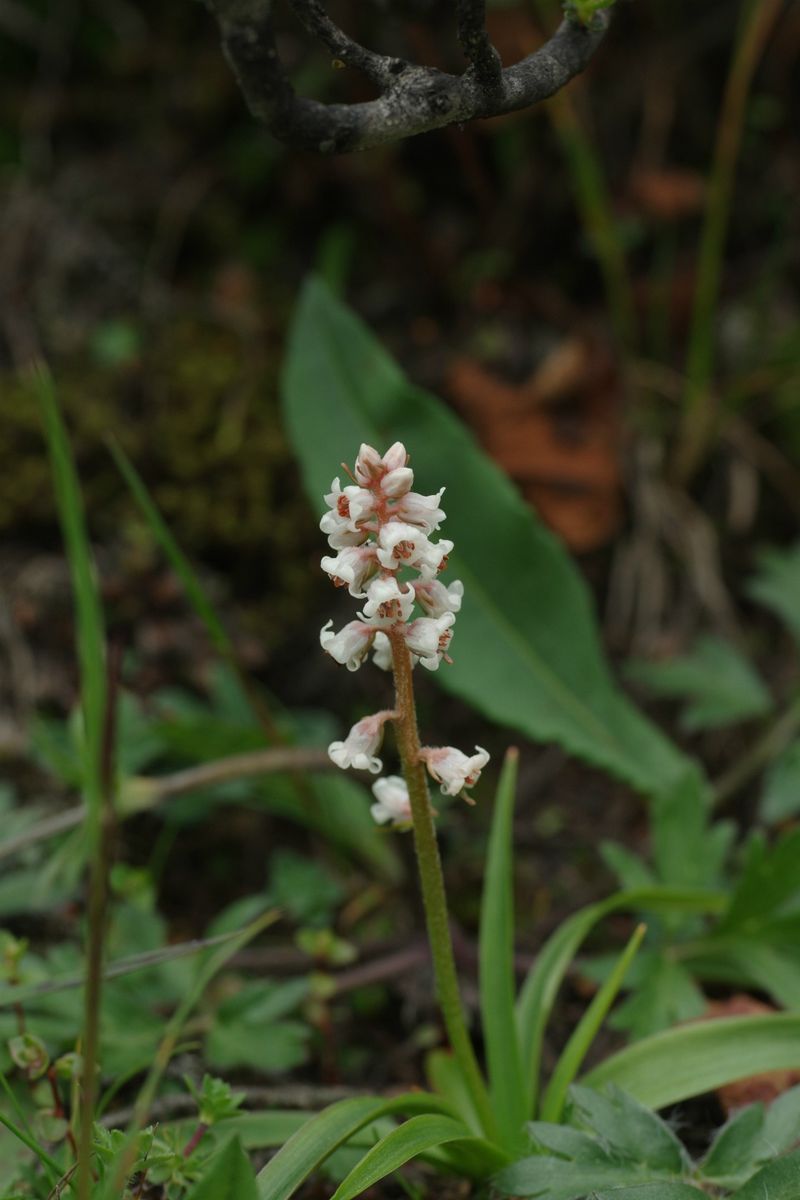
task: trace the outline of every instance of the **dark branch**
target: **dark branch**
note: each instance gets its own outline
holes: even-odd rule
[[[471,65],[478,83],[488,92],[496,92],[500,87],[502,72],[502,65],[499,54],[489,39],[486,27],[486,7],[485,0],[458,0],[457,11],[458,37],[465,54]]]
[[[353,104],[325,104],[296,96],[278,58],[272,23],[272,0],[206,0],[221,25],[223,45],[251,112],[266,124],[277,138],[296,146],[325,153],[363,150],[450,125],[496,116],[533,105],[552,96],[586,67],[608,28],[609,13],[598,13],[589,28],[567,18],[544,47],[504,70],[485,32],[483,0],[459,0],[459,36],[471,66],[459,76],[377,55],[351,40],[330,20],[318,0],[290,0],[302,22],[339,60],[359,69],[379,85],[382,94],[374,100]]]
[[[350,38],[331,20],[319,0],[289,0],[295,14],[309,33],[318,38],[329,50],[334,57],[343,63],[360,71],[382,88],[388,87],[410,64],[401,59],[388,57],[372,52]]]

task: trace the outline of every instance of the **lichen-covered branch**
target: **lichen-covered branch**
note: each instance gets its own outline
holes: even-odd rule
[[[266,124],[276,137],[294,146],[325,153],[339,153],[367,149],[457,123],[496,116],[533,105],[553,95],[585,68],[608,28],[609,13],[598,13],[588,27],[567,18],[544,47],[504,70],[486,32],[484,0],[458,0],[458,36],[470,65],[461,76],[373,53],[348,37],[328,16],[319,0],[289,0],[303,26],[323,43],[336,59],[366,74],[382,91],[374,100],[352,104],[326,104],[296,96],[277,53],[272,18],[273,0],[206,0],[219,21],[224,49],[251,112]]]

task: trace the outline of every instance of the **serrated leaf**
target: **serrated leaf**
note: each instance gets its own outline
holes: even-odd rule
[[[589,1134],[564,1124],[555,1124],[543,1121],[532,1121],[527,1124],[526,1129],[533,1141],[552,1155],[582,1163],[602,1162],[608,1165],[619,1165],[620,1159],[610,1146],[603,1144]]]
[[[381,1139],[361,1160],[338,1187],[331,1200],[352,1200],[374,1184],[390,1175],[402,1166],[427,1151],[445,1144],[460,1141],[480,1141],[471,1137],[469,1129],[462,1122],[449,1117],[432,1114],[423,1114],[410,1119]],[[493,1169],[500,1154],[486,1143],[482,1143],[491,1153],[489,1170]]]
[[[185,1200],[258,1200],[258,1194],[255,1174],[248,1157],[242,1148],[238,1138],[233,1138],[215,1155],[207,1172],[187,1196]]]
[[[772,764],[765,775],[763,796],[760,803],[759,814],[762,820],[770,824],[776,824],[794,817],[800,813],[800,740],[792,743]]]
[[[654,800],[652,811],[652,831],[653,855],[660,879],[667,884],[690,887],[705,885],[710,887],[718,885],[722,863],[727,854],[735,829],[732,823],[722,821],[710,824],[710,794],[706,780],[697,769],[685,773],[675,785],[662,791]]]
[[[689,1164],[682,1145],[673,1132],[657,1114],[617,1087],[608,1087],[602,1092],[582,1086],[573,1086],[569,1092],[574,1115],[615,1154],[638,1167],[678,1176]]]
[[[767,919],[778,915],[790,900],[795,907],[800,896],[800,827],[784,835],[770,849],[762,835],[756,834],[750,839],[745,867],[733,895],[729,909],[719,927],[719,933],[739,932],[752,936],[759,932]]]
[[[731,1200],[796,1200],[800,1194],[800,1151],[788,1155],[767,1165],[749,1180],[734,1196]]]
[[[713,1180],[731,1180],[751,1173],[755,1166],[769,1156],[764,1136],[765,1113],[763,1104],[757,1103],[748,1106],[731,1117],[717,1133],[710,1148],[701,1165],[704,1177]]]
[[[581,1200],[601,1194],[601,1189],[608,1189],[615,1199],[629,1196],[628,1189],[648,1185],[665,1186],[668,1181],[659,1182],[658,1173],[643,1174],[642,1168],[630,1164],[614,1165],[599,1163],[568,1162],[561,1158],[551,1158],[544,1156],[533,1156],[512,1165],[499,1173],[493,1180],[494,1188],[502,1194],[517,1197],[531,1197],[537,1200]],[[702,1193],[689,1189],[687,1195],[694,1200],[698,1200]],[[652,1197],[657,1200],[658,1192],[654,1190]],[[676,1200],[684,1198],[677,1192]]]
[[[472,437],[439,401],[410,384],[361,322],[318,280],[307,283],[296,312],[283,384],[285,419],[312,503],[322,512],[323,498],[341,461],[351,461],[362,441],[383,447],[399,439],[410,449],[418,489],[427,493],[447,484],[448,529],[457,545],[449,560],[453,576],[463,579],[466,591],[456,636],[466,652],[455,651],[453,665],[436,673],[435,682],[467,700],[498,723],[518,729],[539,741],[557,741],[576,756],[611,771],[646,793],[659,789],[686,770],[686,760],[626,699],[613,681],[603,657],[587,590],[561,544],[540,524],[501,471],[480,451]],[[514,587],[495,587],[493,581],[514,577]]]
[[[688,654],[660,662],[633,661],[629,665],[627,674],[657,696],[685,700],[686,704],[681,714],[681,726],[689,732],[723,727],[760,716],[769,711],[773,705],[770,694],[751,664],[732,643],[709,635],[698,639]]]
[[[609,1023],[613,1028],[627,1031],[633,1041],[661,1031],[681,1022],[694,1019],[702,1015],[706,1007],[706,999],[688,971],[681,964],[654,952],[647,960],[648,969],[639,981],[633,994],[612,1014]]]
[[[757,573],[749,582],[746,589],[749,596],[775,613],[786,625],[800,645],[800,541],[789,549],[769,549],[761,554]]]

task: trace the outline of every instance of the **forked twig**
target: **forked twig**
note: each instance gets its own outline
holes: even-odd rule
[[[277,52],[273,21],[273,0],[205,0],[219,22],[224,49],[251,112],[281,140],[295,146],[325,153],[363,150],[453,124],[491,117],[528,107],[550,97],[584,69],[603,38],[610,18],[607,11],[598,12],[588,25],[567,17],[545,46],[505,69],[485,29],[485,0],[456,0],[458,38],[470,66],[459,76],[373,52],[347,36],[329,16],[320,0],[290,0],[292,9],[308,33],[323,43],[337,61],[362,72],[378,87],[380,94],[372,100],[350,104],[326,104],[296,95]]]

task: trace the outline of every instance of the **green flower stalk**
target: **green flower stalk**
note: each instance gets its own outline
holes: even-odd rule
[[[430,540],[445,516],[439,505],[443,491],[426,497],[412,491],[413,477],[405,447],[398,441],[382,457],[371,447],[362,445],[351,476],[353,484],[342,489],[337,478],[326,498],[329,508],[320,525],[336,555],[322,558],[322,566],[335,583],[365,602],[357,618],[335,634],[327,623],[320,633],[322,648],[347,669],[357,670],[372,650],[375,664],[394,673],[395,709],[379,712],[355,724],[345,740],[332,743],[328,751],[336,765],[379,772],[383,767],[378,753],[386,723],[393,722],[403,775],[379,778],[373,786],[376,801],[371,810],[376,822],[412,829],[439,1002],[450,1043],[488,1137],[496,1133],[489,1100],[466,1025],[455,966],[445,889],[427,777],[435,778],[444,794],[455,795],[476,783],[490,756],[478,746],[471,757],[453,747],[422,747],[417,726],[412,670],[417,663],[431,671],[450,661],[448,652],[464,589],[458,580],[446,586],[438,579],[454,543]],[[417,605],[424,615],[413,616]]]

